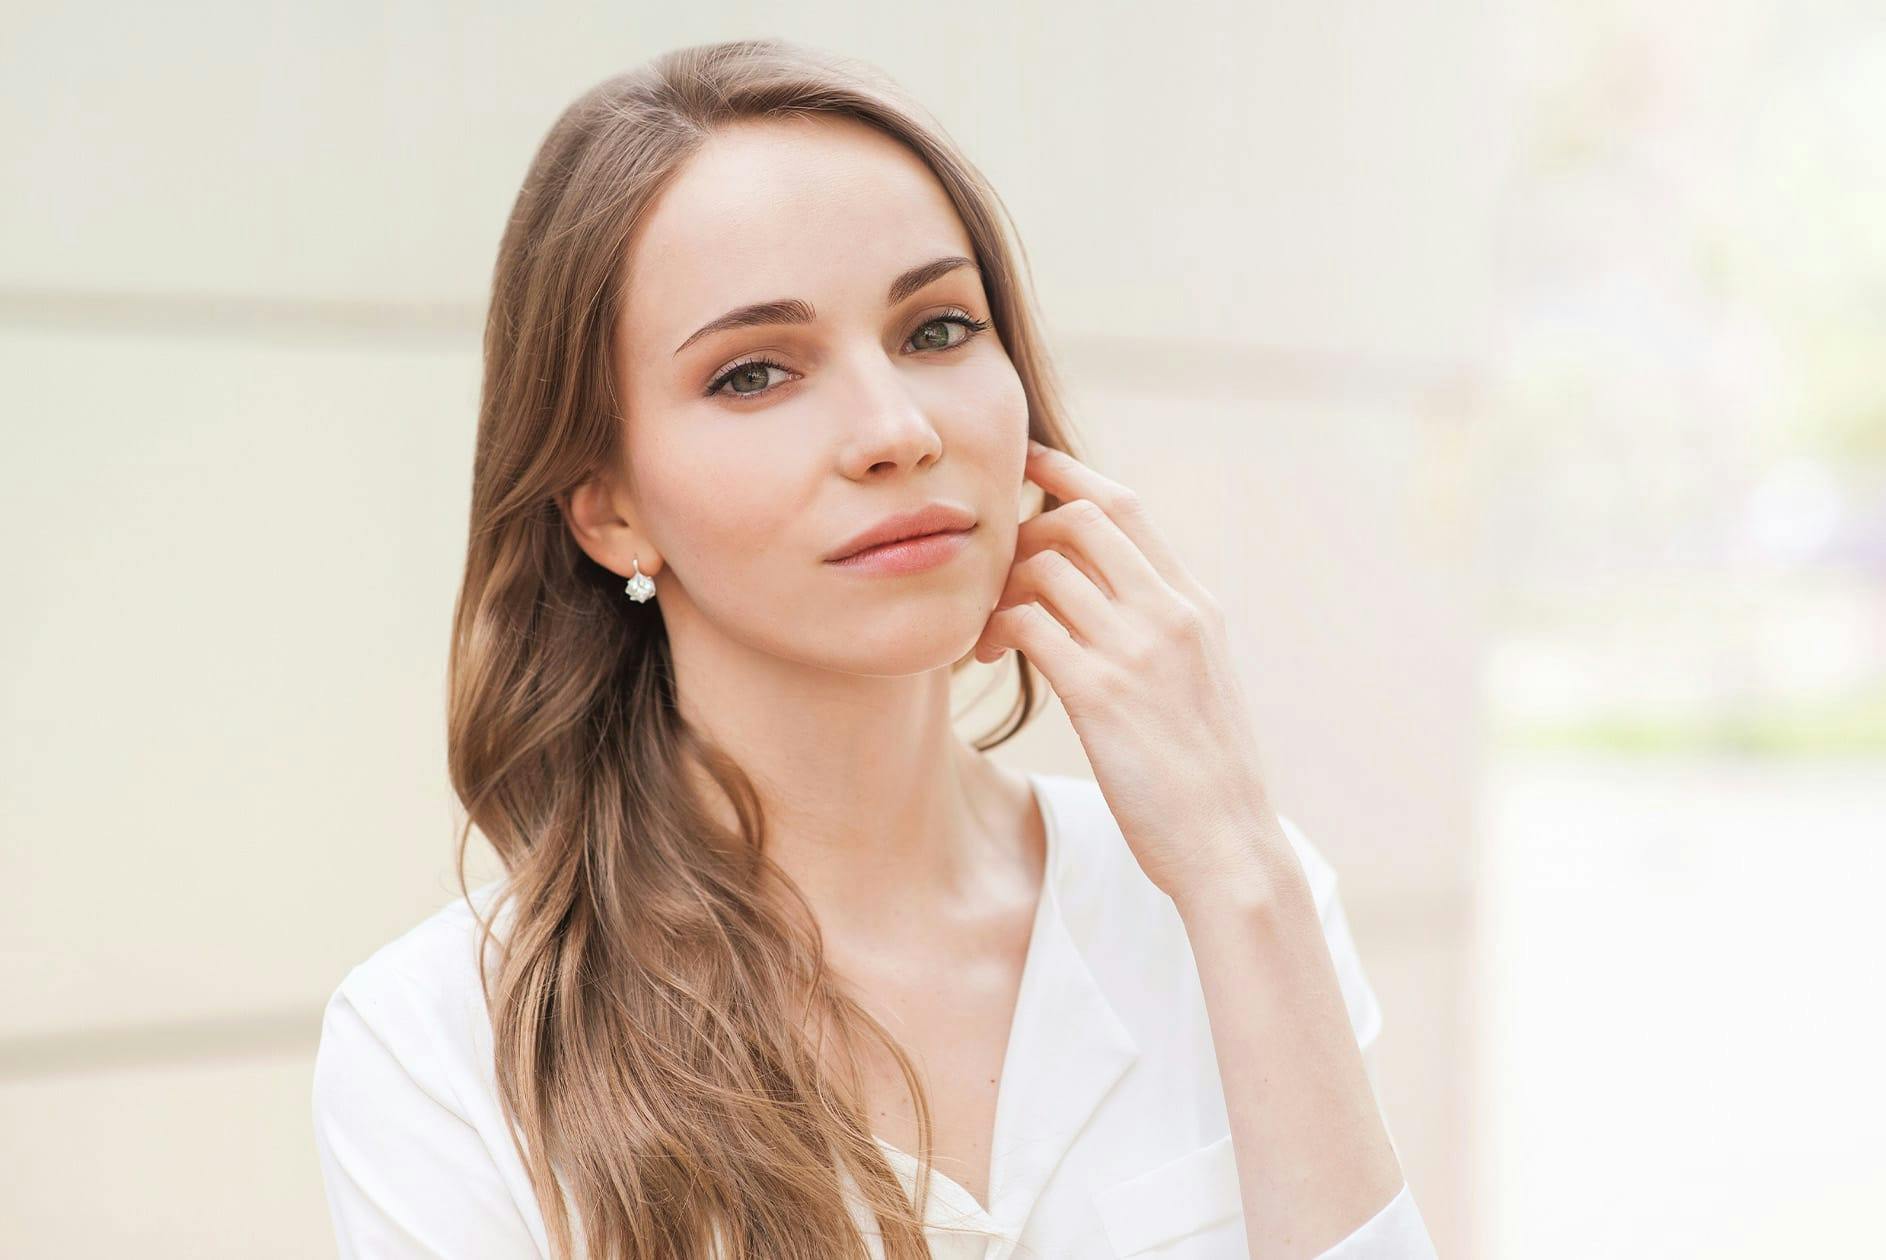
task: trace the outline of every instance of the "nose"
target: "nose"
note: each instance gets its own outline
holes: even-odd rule
[[[841,469],[848,478],[861,479],[897,468],[912,469],[934,462],[942,452],[941,434],[896,364],[877,352],[866,352],[852,374],[852,388],[844,392],[839,404],[846,409],[840,460]]]

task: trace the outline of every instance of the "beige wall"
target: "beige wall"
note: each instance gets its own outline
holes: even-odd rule
[[[863,54],[910,85],[983,166],[1018,218],[1083,430],[1101,467],[1140,489],[1231,612],[1277,798],[1331,855],[1387,1015],[1381,1085],[1403,1159],[1443,1255],[1468,1255],[1466,979],[1479,628],[1458,471],[1492,299],[1485,255],[1501,148],[1475,5],[1353,4],[1196,12],[1042,4],[927,10],[829,4],[773,6],[567,6],[477,12],[444,5],[11,7],[0,44],[6,198],[0,206],[0,362],[10,389],[0,481],[7,617],[1,619],[0,896],[0,1208],[8,1255],[319,1256],[333,1253],[306,1114],[319,1005],[347,966],[454,895],[440,711],[447,624],[463,541],[480,313],[497,234],[532,148],[563,103],[599,77],[676,43],[772,32]],[[1079,745],[1055,718],[1002,754],[1043,768],[1079,768]]]

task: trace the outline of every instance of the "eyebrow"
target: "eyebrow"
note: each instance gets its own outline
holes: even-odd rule
[[[752,304],[733,309],[702,326],[681,343],[673,354],[678,355],[696,341],[713,333],[750,326],[811,323],[816,317],[815,307],[799,299],[781,299]],[[946,274],[964,267],[979,271],[972,259],[961,256],[944,256],[910,268],[895,278],[887,290],[886,305],[894,305]]]

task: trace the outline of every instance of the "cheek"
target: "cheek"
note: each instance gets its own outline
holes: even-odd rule
[[[987,371],[978,374],[978,386],[984,397],[983,404],[989,417],[998,423],[1003,432],[1011,436],[1025,433],[1028,407],[1024,386],[1011,361],[999,350],[991,358]]]
[[[998,469],[1019,484],[1025,459],[1029,404],[1021,380],[1006,356],[999,352],[973,372],[967,371],[951,382],[947,407],[953,418],[954,442],[964,453],[972,453],[976,462],[991,469]]]
[[[804,518],[804,481],[786,462],[756,456],[751,447],[730,449],[718,442],[689,443],[670,440],[646,463],[660,471],[647,477],[642,499],[658,533],[664,558],[696,592],[726,583],[748,584],[780,562],[782,550],[794,540],[793,526]]]
[[[802,481],[780,451],[765,450],[762,436],[704,423],[688,433],[679,424],[640,443],[636,495],[662,548],[662,555],[690,585],[704,585],[768,563],[769,553],[790,537],[790,525],[802,516]]]
[[[1029,403],[1023,384],[1011,368],[990,411],[996,419],[1005,460],[1002,466],[1004,483],[1009,488],[1015,510],[1011,520],[1019,520],[1032,493],[1039,493],[1026,481],[1027,443],[1029,435]]]

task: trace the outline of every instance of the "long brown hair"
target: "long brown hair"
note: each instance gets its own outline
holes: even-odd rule
[[[494,905],[508,921],[494,975],[486,965],[495,923],[480,916],[479,966],[492,1022],[496,1076],[508,1124],[544,1214],[554,1256],[815,1259],[865,1255],[840,1165],[877,1219],[888,1260],[929,1255],[921,1229],[927,1192],[914,1205],[874,1139],[856,1073],[856,1039],[871,1036],[895,1059],[919,1119],[918,1188],[929,1190],[932,1124],[912,1060],[828,971],[810,906],[765,853],[766,824],[751,779],[678,713],[668,639],[657,604],[639,604],[576,545],[563,519],[563,495],[624,452],[610,332],[624,306],[619,267],[639,215],[716,128],[740,119],[827,114],[865,122],[903,142],[935,171],[972,239],[996,330],[1025,388],[1032,437],[1072,449],[1007,208],[935,121],[871,66],[770,37],[682,47],[592,87],[561,114],[534,156],[500,243],[487,322],[466,563],[454,618],[448,677],[448,764],[466,819],[457,836],[460,892],[471,827],[486,837],[506,871]],[[1016,652],[1017,697],[978,749],[1002,744],[1033,717],[1040,686]],[[731,803],[739,826],[729,831],[690,788],[690,765],[710,777]],[[844,1070],[829,1070],[825,1034],[831,1033]]]

